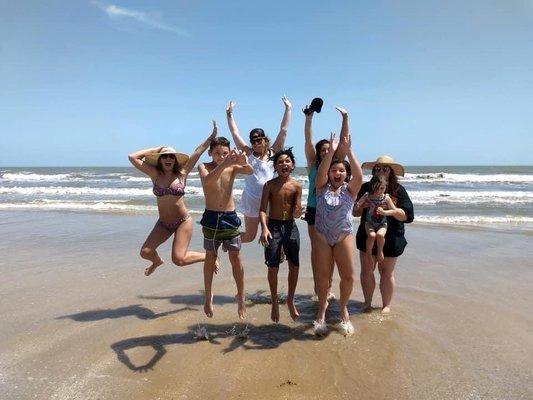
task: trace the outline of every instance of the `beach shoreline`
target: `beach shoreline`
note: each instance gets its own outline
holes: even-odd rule
[[[532,319],[528,313],[532,279],[530,234],[410,225],[406,227],[409,245],[397,265],[397,286],[391,316],[379,314],[380,296],[376,290],[372,314],[360,314],[362,296],[358,278],[359,260],[356,256],[356,284],[349,307],[356,334],[346,339],[333,329],[338,318],[334,301],[327,318],[331,328],[329,335],[319,340],[312,335],[311,324],[317,305],[311,300],[312,280],[309,263],[309,246],[304,223],[299,223],[302,240],[300,279],[296,293],[302,319],[294,323],[282,304],[280,324],[271,324],[267,279],[260,245],[243,246],[247,300],[247,320],[238,322],[234,297],[235,291],[225,254],[220,274],[215,279],[215,317],[209,320],[202,312],[202,270],[200,265],[181,268],[166,264],[148,278],[142,275],[144,263],[138,256],[139,247],[156,219],[152,216],[41,212],[2,212],[1,228],[5,238],[0,247],[6,256],[0,266],[4,278],[0,284],[2,303],[0,390],[3,398],[133,398],[259,398],[505,398],[528,398],[533,395],[530,383],[533,364],[526,350],[532,348]],[[201,249],[201,234],[196,224],[190,248]],[[199,326],[206,328],[211,340],[194,339]],[[280,292],[286,292],[286,266],[280,269]],[[162,256],[169,259],[169,243],[162,246]],[[338,279],[335,275],[334,292],[338,294]]]

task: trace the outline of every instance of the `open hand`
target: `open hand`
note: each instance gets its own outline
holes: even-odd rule
[[[286,108],[292,108],[292,104],[291,103],[285,95],[282,98],[282,100]]]
[[[346,109],[340,107],[336,107],[336,108],[340,113],[343,117],[348,115],[348,113]]]
[[[339,145],[338,139],[337,141],[336,138],[336,134],[333,132],[331,132],[330,139],[329,144],[330,142],[330,146],[328,152],[329,153],[330,151],[335,152],[337,149]]]
[[[229,114],[233,113],[233,109],[236,103],[234,101],[230,101],[227,106],[226,109],[226,113]]]
[[[269,243],[269,239],[273,238],[269,230],[267,228],[265,232],[264,230],[261,234],[259,239],[259,243],[263,246],[267,247]]]
[[[209,140],[214,140],[212,139],[216,138],[218,130],[217,125],[215,120],[212,121],[213,127],[213,129],[211,134],[208,139]]]

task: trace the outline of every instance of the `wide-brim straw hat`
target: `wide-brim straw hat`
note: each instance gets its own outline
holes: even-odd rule
[[[174,148],[170,147],[165,147],[158,153],[151,153],[145,156],[144,161],[150,165],[156,166],[158,161],[159,157],[164,154],[172,154],[175,156],[178,163],[182,168],[188,160],[189,156],[185,154],[177,152]]]
[[[376,161],[369,162],[365,162],[361,165],[363,169],[368,169],[372,170],[376,164],[389,166],[395,173],[398,176],[404,176],[404,167],[400,164],[395,162],[392,157],[385,155],[377,157]]]

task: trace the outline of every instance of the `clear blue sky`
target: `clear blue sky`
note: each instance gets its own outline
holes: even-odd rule
[[[235,117],[244,136],[254,127],[262,127],[273,137],[277,132],[283,109],[280,97],[286,93],[295,106],[287,144],[296,147],[297,163],[303,165],[303,117],[300,108],[314,96],[324,97],[325,107],[315,120],[315,138],[320,139],[340,126],[335,104],[349,109],[354,147],[361,160],[374,159],[383,152],[408,165],[484,164],[533,164],[533,0],[392,1],[134,1],[14,1],[0,0],[0,166],[127,166],[127,153],[142,148],[167,144],[189,153],[210,131],[210,119],[218,120],[221,135],[229,136],[223,109],[230,98],[237,102]]]

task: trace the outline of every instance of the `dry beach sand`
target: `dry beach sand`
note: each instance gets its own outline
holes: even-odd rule
[[[143,276],[144,261],[138,257],[138,249],[155,220],[149,216],[44,212],[1,212],[0,306],[2,321],[0,328],[0,399],[234,399],[528,399],[533,397],[532,375],[533,319],[531,315],[533,272],[532,234],[410,225],[407,231],[409,247],[397,266],[397,286],[391,315],[382,316],[377,309],[368,315],[359,313],[362,296],[358,278],[350,305],[351,319],[357,329],[354,336],[345,338],[333,329],[338,320],[335,301],[328,316],[332,329],[327,338],[314,338],[311,327],[316,304],[311,299],[312,287],[306,226],[299,224],[302,240],[300,281],[297,290],[301,321],[293,322],[282,304],[280,324],[271,324],[266,273],[260,246],[255,244],[244,247],[248,315],[244,322],[237,321],[234,287],[227,258],[215,280],[215,318],[207,319],[202,312],[202,270],[200,265],[181,268],[166,264],[148,278]],[[200,231],[196,225],[191,248],[201,248]],[[286,266],[280,270],[280,291],[286,291]],[[200,325],[210,340],[199,340],[194,336]],[[169,259],[169,244],[162,246],[162,257]],[[374,306],[380,306],[380,296],[376,291]],[[338,277],[334,289],[338,294]]]

